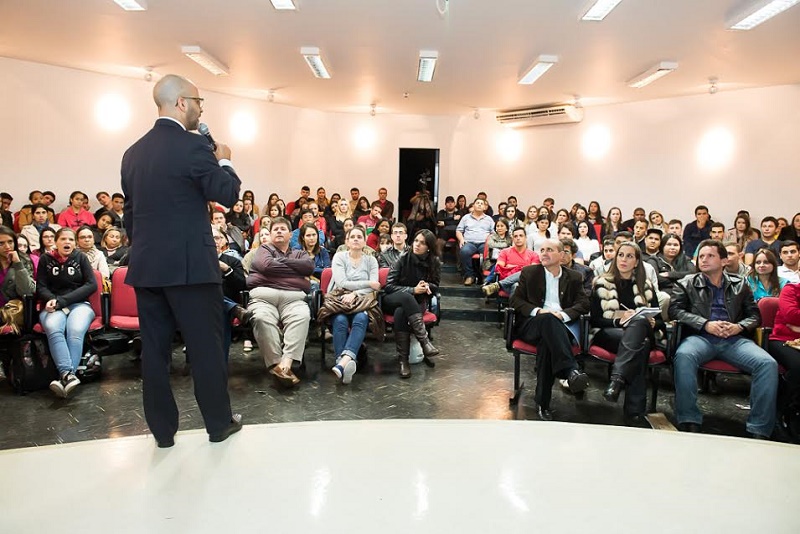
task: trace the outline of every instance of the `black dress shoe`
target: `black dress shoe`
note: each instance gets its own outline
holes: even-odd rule
[[[624,388],[625,383],[621,378],[614,376],[611,380],[603,393],[603,397],[610,402],[617,402],[619,397],[621,393]]]
[[[538,418],[543,421],[553,421],[553,416],[551,410],[538,405],[537,410]]]
[[[678,428],[681,432],[697,433],[701,433],[701,425],[694,423],[689,422],[685,423],[679,423]]]
[[[227,439],[228,437],[242,429],[242,418],[241,414],[233,414],[231,421],[226,429],[222,433],[209,436],[209,442],[221,442]]]
[[[160,448],[169,448],[173,446],[174,446],[174,439],[171,438],[166,440],[160,440],[162,441],[157,440],[157,447]]]
[[[644,415],[624,415],[624,422],[625,426],[639,428],[652,428],[650,424]]]
[[[580,370],[574,369],[568,374],[567,380],[569,388],[572,393],[579,393],[584,391],[588,387],[589,381],[588,375]]]

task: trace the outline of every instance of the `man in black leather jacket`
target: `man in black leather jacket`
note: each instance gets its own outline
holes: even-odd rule
[[[775,423],[776,398],[778,382],[778,369],[775,360],[749,338],[761,322],[760,314],[748,284],[741,277],[723,272],[728,252],[721,242],[714,240],[704,240],[699,244],[697,262],[700,273],[689,275],[677,282],[669,309],[669,316],[683,324],[685,336],[674,356],[675,397],[675,413],[681,430],[699,433],[702,422],[702,415],[697,405],[697,371],[700,366],[714,359],[722,360],[751,375],[751,410],[746,425],[748,434],[755,438],[766,439],[772,434]]]

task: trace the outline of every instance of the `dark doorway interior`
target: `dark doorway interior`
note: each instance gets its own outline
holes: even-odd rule
[[[399,148],[399,159],[398,202],[397,212],[401,220],[405,221],[411,209],[411,199],[422,189],[422,179],[435,209],[438,199],[439,173],[439,149]]]

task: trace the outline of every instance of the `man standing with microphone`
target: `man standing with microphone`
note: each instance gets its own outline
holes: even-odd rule
[[[229,147],[219,142],[212,151],[209,140],[189,132],[198,128],[203,102],[195,85],[185,78],[167,74],[154,87],[153,94],[159,116],[153,128],[125,152],[121,167],[122,187],[125,197],[124,224],[132,245],[126,282],[135,288],[142,339],[143,398],[146,421],[160,448],[172,447],[178,427],[178,411],[169,381],[169,371],[174,331],[180,330],[192,361],[192,372],[196,398],[211,442],[220,442],[241,429],[241,414],[232,414],[227,386],[227,368],[223,351],[223,298],[219,265],[209,222],[207,202],[214,201],[231,207],[238,198],[241,182],[231,166]]]

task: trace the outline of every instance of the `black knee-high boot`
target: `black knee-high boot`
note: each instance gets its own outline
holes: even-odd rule
[[[411,375],[411,370],[409,361],[410,345],[410,332],[395,330],[395,335],[396,345],[400,367],[399,372],[401,378],[409,378]]]

